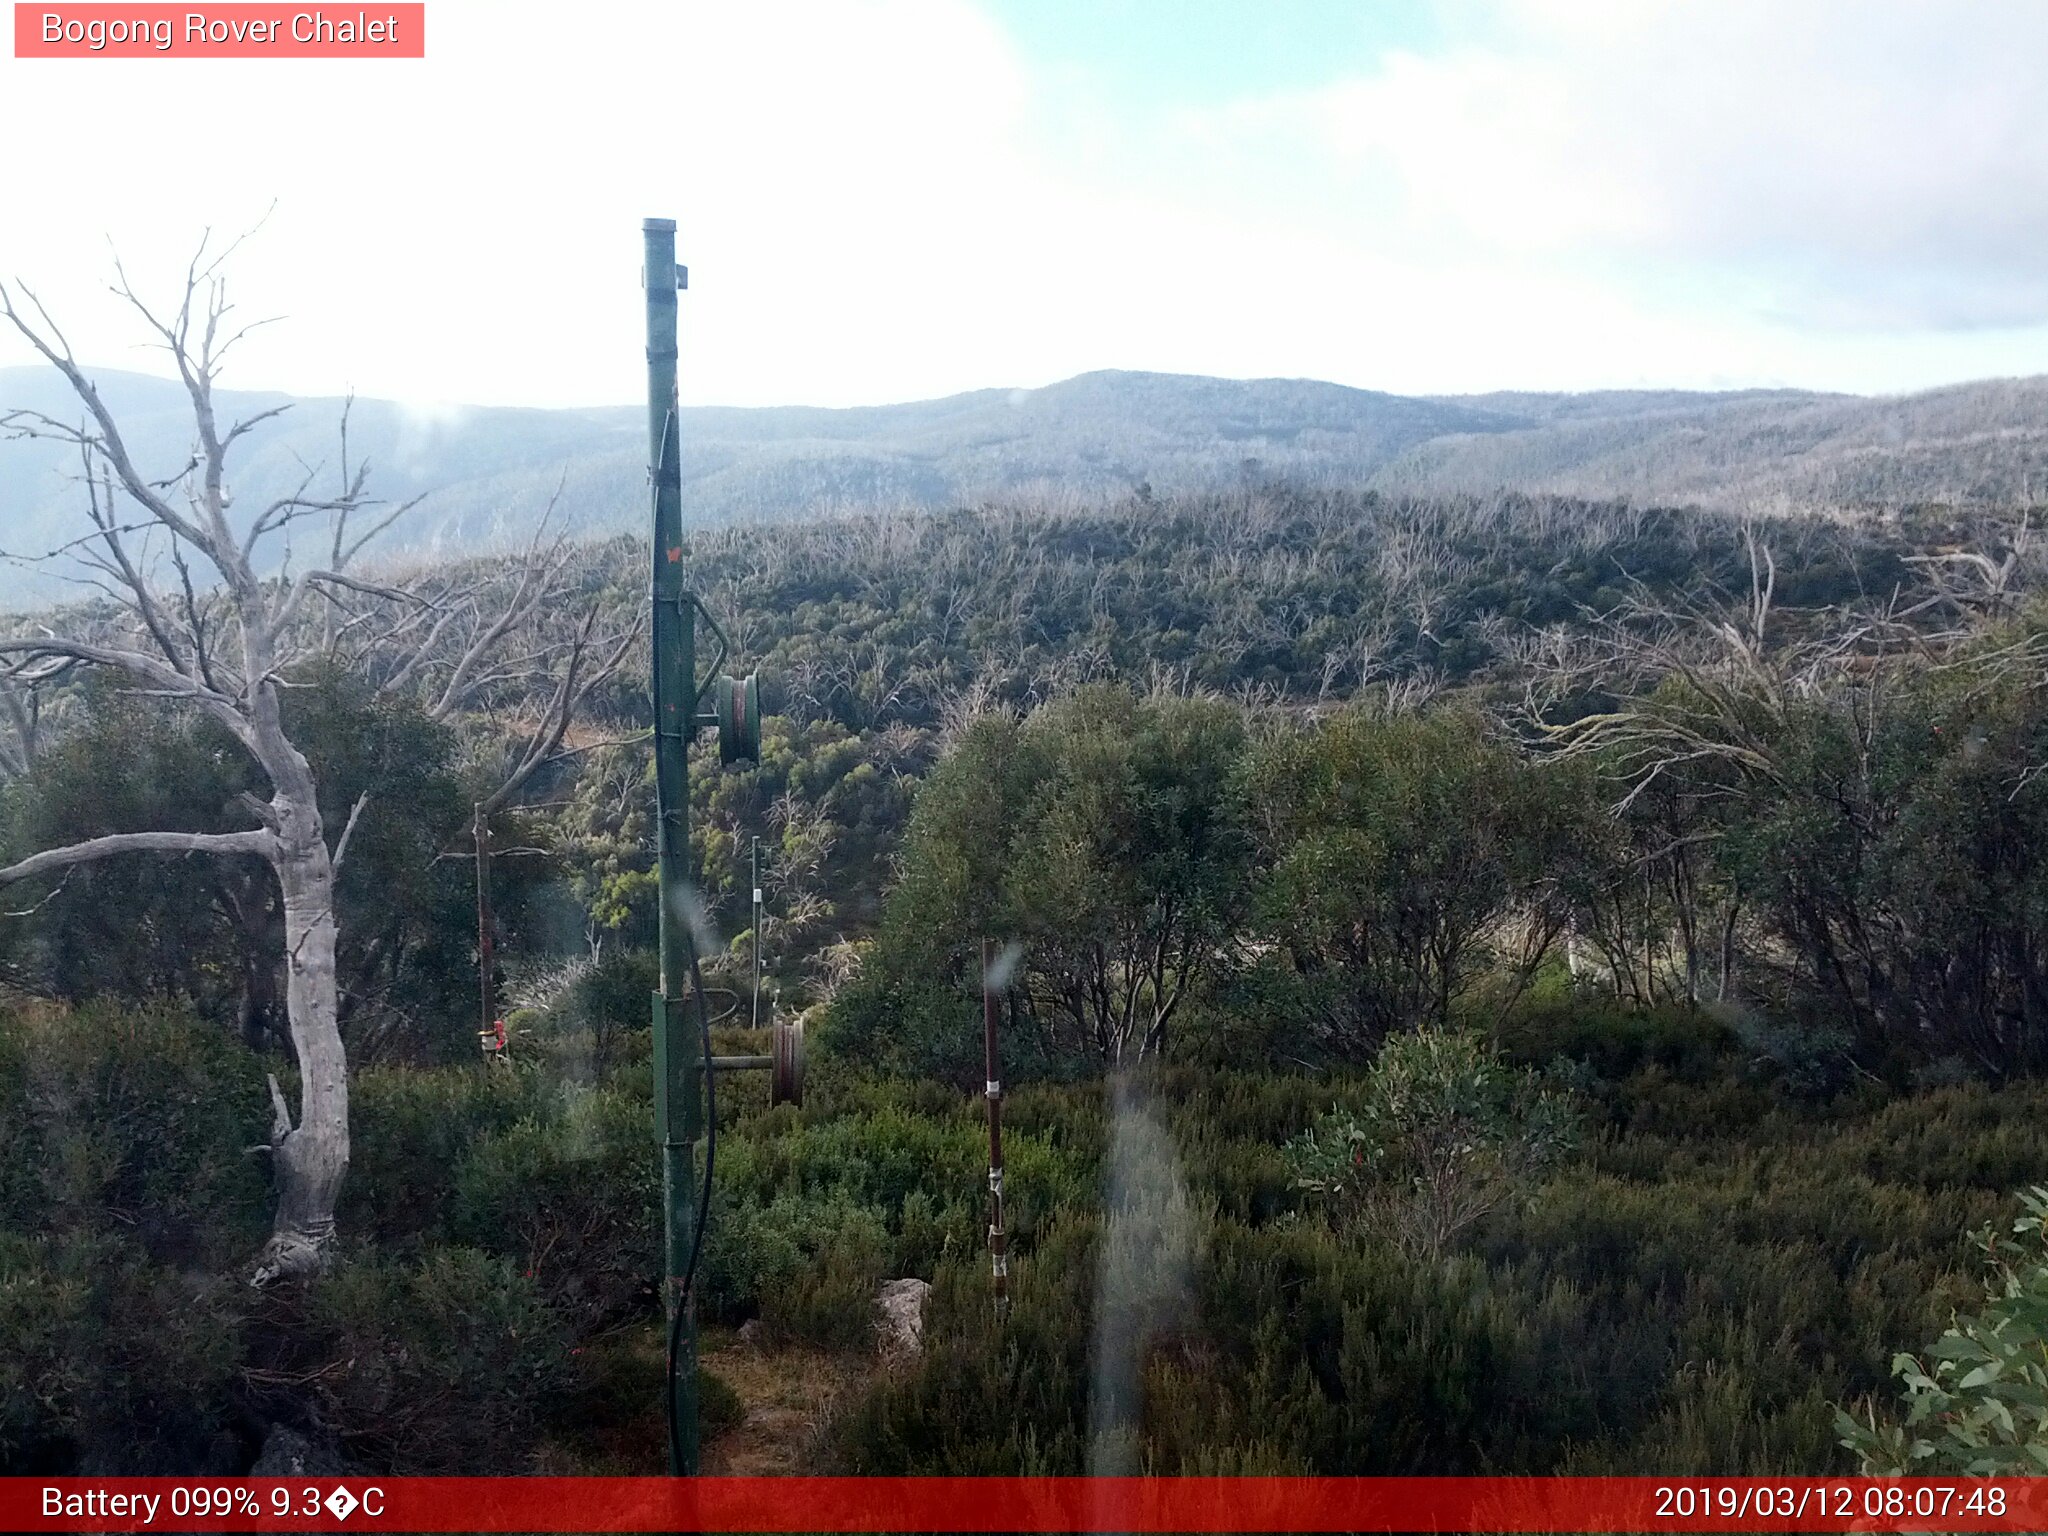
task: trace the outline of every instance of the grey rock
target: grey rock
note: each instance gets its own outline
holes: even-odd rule
[[[317,1441],[282,1424],[273,1424],[266,1436],[260,1452],[248,1475],[254,1477],[312,1476],[317,1477],[340,1476],[350,1471],[339,1451],[331,1442]]]
[[[878,1328],[885,1351],[915,1355],[922,1349],[923,1307],[932,1288],[929,1282],[913,1278],[885,1281],[880,1288],[878,1299],[879,1314]]]

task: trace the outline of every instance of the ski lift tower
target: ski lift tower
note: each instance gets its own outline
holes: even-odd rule
[[[692,1286],[703,1237],[716,1132],[713,1072],[771,1069],[771,1100],[794,1101],[801,1093],[801,1034],[786,1043],[780,1030],[771,1056],[713,1057],[694,926],[699,911],[690,878],[688,748],[702,725],[714,727],[723,764],[759,760],[759,691],[754,676],[738,679],[718,673],[732,648],[722,629],[687,584],[683,558],[677,371],[678,292],[687,284],[687,270],[675,262],[675,221],[649,218],[643,223],[652,523],[652,672],[659,878],[660,989],[653,997],[655,1121],[663,1168],[665,1309],[668,1342],[668,1401],[671,1474],[694,1474],[698,1466],[696,1341]],[[700,617],[718,645],[708,677],[698,682],[695,641]],[[695,1143],[706,1139],[706,1177],[700,1190],[695,1167]]]

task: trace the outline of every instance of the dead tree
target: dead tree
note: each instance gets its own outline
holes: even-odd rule
[[[272,1074],[270,1142],[276,1198],[273,1230],[253,1273],[256,1284],[319,1270],[332,1243],[336,1203],[349,1163],[349,1084],[338,1014],[336,876],[365,803],[360,799],[337,834],[322,822],[313,767],[286,730],[281,699],[296,669],[335,652],[344,636],[376,631],[384,656],[411,642],[425,668],[458,620],[463,604],[431,583],[379,581],[354,569],[357,556],[405,511],[368,498],[365,466],[348,464],[345,418],[340,483],[327,493],[312,490],[315,475],[254,513],[232,516],[226,464],[237,443],[285,406],[226,423],[215,411],[215,383],[224,360],[250,326],[232,327],[221,265],[235,246],[210,256],[205,241],[187,270],[176,311],[153,310],[117,266],[113,292],[133,308],[168,356],[188,396],[195,436],[190,462],[168,478],[155,478],[133,458],[121,428],[50,314],[27,288],[0,286],[0,314],[65,378],[84,413],[75,425],[37,412],[0,413],[0,432],[72,444],[81,455],[88,530],[66,550],[114,603],[71,613],[64,634],[51,625],[0,639],[0,682],[19,689],[81,665],[117,673],[138,691],[197,712],[224,728],[264,773],[272,794],[240,800],[252,825],[231,832],[136,831],[47,849],[0,870],[0,885],[127,853],[204,854],[261,861],[275,879],[281,906],[286,1015],[301,1082],[297,1117]],[[534,744],[543,756],[562,740],[553,718],[589,686],[592,633],[586,625]],[[470,673],[522,620],[492,613],[441,684],[445,695],[458,699]],[[320,566],[291,573],[289,532],[310,519],[324,519],[333,533]],[[522,592],[552,580],[544,571],[530,573]],[[281,544],[283,569],[270,568]]]
[[[1727,997],[1744,897],[1739,886],[1713,880],[1710,850],[1724,833],[1724,809],[1775,794],[1787,780],[1786,752],[1795,715],[1830,703],[1846,712],[1866,764],[1897,652],[1914,641],[1907,621],[1916,609],[1894,601],[1868,611],[1802,615],[1808,630],[1780,637],[1775,558],[1744,528],[1750,578],[1747,592],[1712,591],[1681,599],[1658,599],[1643,588],[1618,612],[1583,615],[1584,629],[1527,635],[1509,653],[1527,684],[1517,723],[1527,743],[1543,757],[1589,760],[1612,787],[1615,842],[1602,856],[1608,867],[1582,898],[1580,931],[1600,952],[1616,995],[1647,1004],[1668,996],[1701,1001],[1710,949],[1718,955],[1717,997]],[[1607,707],[1585,707],[1604,694]]]
[[[37,688],[19,686],[11,681],[0,681],[0,716],[4,716],[4,725],[0,725],[0,779],[11,780],[26,776],[34,762],[43,739],[42,692]]]

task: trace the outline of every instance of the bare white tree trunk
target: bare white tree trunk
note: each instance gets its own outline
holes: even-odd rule
[[[272,1142],[276,1203],[273,1231],[253,1278],[257,1284],[320,1269],[334,1231],[335,1207],[350,1160],[346,1053],[339,1030],[333,864],[319,830],[318,809],[309,807],[313,836],[295,847],[281,846],[274,864],[282,892],[287,953],[287,1000],[289,1027],[301,1073],[300,1115],[294,1126],[274,1078],[271,1082],[274,1113]]]

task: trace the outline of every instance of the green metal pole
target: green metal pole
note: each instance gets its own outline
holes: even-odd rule
[[[685,916],[690,860],[687,750],[696,726],[694,599],[685,587],[682,567],[677,369],[677,294],[685,276],[675,263],[675,221],[650,218],[643,223],[652,509],[652,638],[659,871],[660,990],[653,998],[656,1133],[661,1146],[665,1221],[665,1312],[676,1347],[673,1408],[678,1431],[670,1453],[671,1475],[694,1475],[699,1462],[695,1322],[682,1291],[698,1214],[693,1145],[702,1131],[700,1034],[685,1007],[693,939]]]

